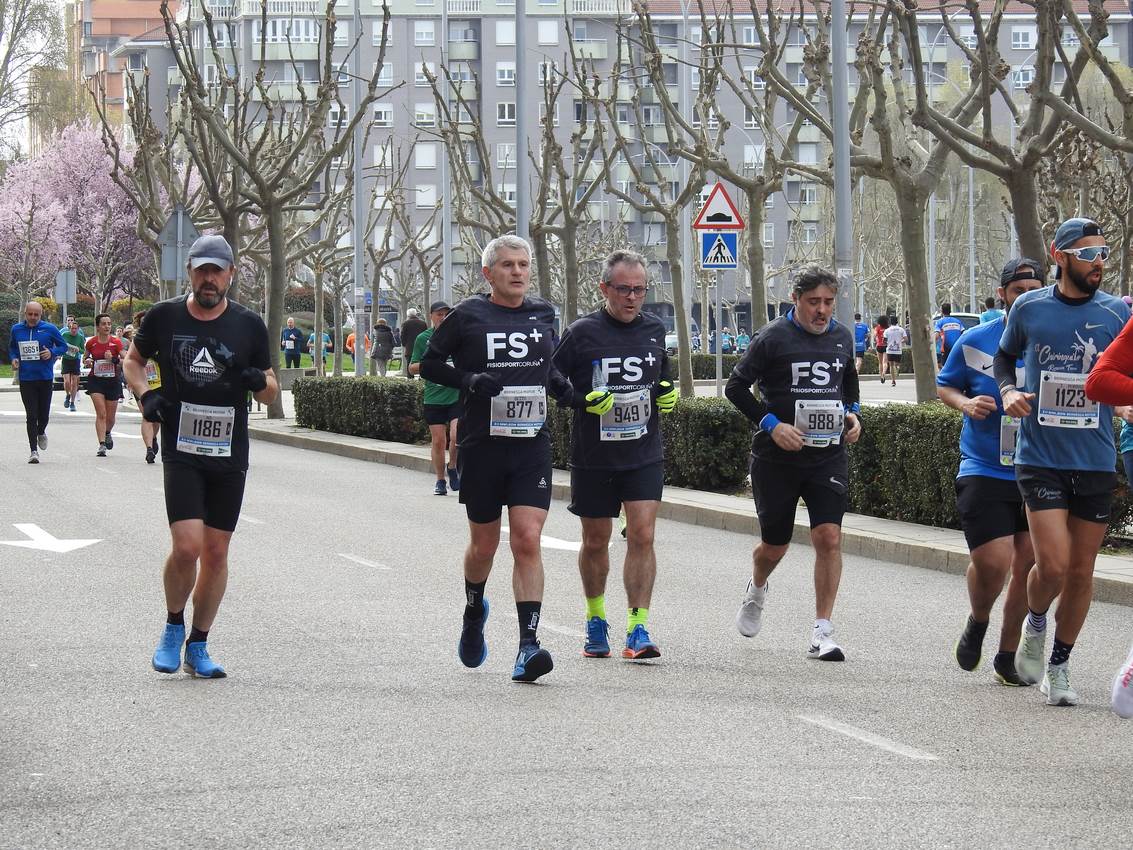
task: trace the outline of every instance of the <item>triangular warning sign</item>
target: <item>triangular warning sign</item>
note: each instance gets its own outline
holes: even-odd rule
[[[709,266],[726,265],[733,265],[736,261],[722,235],[717,235],[716,240],[705,257],[704,264]]]
[[[732,200],[721,182],[717,182],[713,187],[706,202],[692,226],[693,229],[726,231],[744,229],[744,222]]]

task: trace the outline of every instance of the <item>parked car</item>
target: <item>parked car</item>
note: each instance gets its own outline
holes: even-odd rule
[[[677,332],[674,330],[666,333],[665,340],[665,346],[667,354],[671,356],[676,354],[678,348],[677,337]],[[690,326],[690,337],[693,337],[693,350],[699,350],[695,339],[699,334],[699,330],[696,323],[692,322]]]

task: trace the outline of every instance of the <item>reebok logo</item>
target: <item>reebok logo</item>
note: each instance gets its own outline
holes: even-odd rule
[[[217,376],[218,371],[207,348],[201,348],[190,366],[190,372]]]

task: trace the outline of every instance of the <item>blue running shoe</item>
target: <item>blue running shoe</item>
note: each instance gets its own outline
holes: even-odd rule
[[[175,673],[181,667],[181,647],[185,640],[185,628],[184,624],[177,625],[166,623],[158,646],[153,653],[152,664],[153,668],[159,672],[168,673]]]
[[[584,657],[595,658],[604,658],[610,656],[610,648],[608,638],[608,625],[607,621],[595,615],[586,623],[586,641],[582,653]]]
[[[196,678],[225,678],[226,674],[222,667],[214,662],[210,657],[207,650],[207,643],[202,641],[186,644],[186,649],[183,670]]]
[[[541,647],[537,641],[520,645],[512,675],[512,681],[531,683],[536,681],[540,677],[550,672],[553,668],[553,663],[550,653]]]
[[[444,480],[437,480],[435,484],[434,495],[442,496],[446,496],[446,485]]]
[[[464,667],[475,668],[481,666],[487,657],[488,651],[484,637],[484,628],[489,612],[488,600],[484,597],[482,617],[475,619],[470,619],[465,615],[460,639],[458,645],[458,655]]]
[[[633,660],[642,660],[659,658],[661,654],[659,647],[653,642],[644,626],[639,623],[626,637],[626,646],[622,653],[623,658]]]
[[[457,468],[448,468],[448,472],[449,488],[454,492],[458,492],[460,487],[460,477]]]

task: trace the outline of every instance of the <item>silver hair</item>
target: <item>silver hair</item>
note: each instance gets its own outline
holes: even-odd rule
[[[407,317],[418,317],[418,311],[414,308],[408,308],[407,313],[406,312]]]
[[[500,249],[522,250],[526,252],[529,262],[532,258],[533,254],[530,243],[525,239],[513,234],[507,234],[491,240],[484,248],[482,254],[482,267],[491,269],[497,260]]]
[[[629,250],[619,250],[611,253],[605,260],[601,276],[601,281],[607,284],[612,280],[614,267],[621,264],[639,265],[648,277],[647,261],[642,254]]]
[[[792,294],[798,297],[823,285],[829,287],[833,292],[838,293],[840,283],[836,275],[831,271],[816,264],[808,264],[797,271],[792,281]]]

